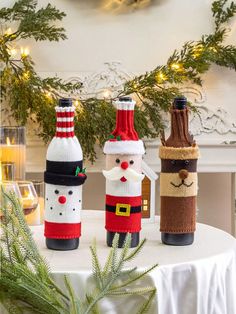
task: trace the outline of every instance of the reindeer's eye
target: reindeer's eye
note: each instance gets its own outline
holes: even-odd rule
[[[53,191],[56,193],[54,194],[59,194],[59,191],[57,190]]]
[[[186,166],[187,165],[189,164],[189,160],[185,160],[184,162]]]
[[[176,164],[176,160],[171,160],[171,164],[174,165]]]
[[[118,164],[120,163],[120,159],[117,158],[116,161],[117,165]]]
[[[134,163],[133,159],[132,161],[131,159],[129,163],[131,164],[129,165],[131,165],[135,164]]]

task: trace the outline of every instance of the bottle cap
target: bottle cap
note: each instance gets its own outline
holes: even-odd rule
[[[70,98],[63,98],[59,99],[59,107],[72,107],[72,99]]]
[[[132,102],[132,98],[128,96],[122,96],[124,97],[120,97],[119,100],[121,102]]]
[[[178,97],[177,97],[174,99],[173,106],[174,109],[182,110],[186,108],[187,106],[187,101],[186,97],[182,96]]]

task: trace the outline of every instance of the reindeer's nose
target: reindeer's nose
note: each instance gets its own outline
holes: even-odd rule
[[[187,170],[186,169],[182,169],[179,171],[179,175],[180,179],[184,180],[185,179],[187,178],[189,174]]]
[[[125,170],[128,168],[128,162],[124,161],[121,163],[121,167],[124,171]]]
[[[66,202],[66,196],[59,196],[58,201],[60,204],[65,204]]]

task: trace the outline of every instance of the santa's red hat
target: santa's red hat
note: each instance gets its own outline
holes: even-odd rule
[[[139,154],[141,155],[145,153],[143,141],[138,138],[138,135],[134,127],[134,107],[136,102],[129,97],[121,97],[115,104],[117,109],[116,120],[116,128],[112,133],[108,141],[105,142],[104,151],[105,154]]]

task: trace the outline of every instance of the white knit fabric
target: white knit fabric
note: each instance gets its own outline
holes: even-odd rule
[[[74,106],[68,107],[62,107],[56,106],[55,108],[56,112],[74,112],[75,111],[75,107]]]
[[[81,215],[82,193],[82,186],[64,186],[49,184],[45,184],[45,219],[47,222],[62,223],[77,223],[81,222]],[[60,196],[66,196],[66,201],[64,204],[60,204],[59,199]],[[58,190],[58,194],[54,193]],[[69,192],[73,192],[70,195]]]
[[[83,159],[81,147],[77,137],[73,136],[75,137],[68,138],[64,138],[54,137],[51,142],[48,148],[46,159],[50,161],[68,161],[66,162],[74,161],[78,161]]]
[[[132,141],[134,140],[128,140],[126,141],[106,141],[104,146],[104,150],[103,150],[105,154],[132,154],[134,155],[139,154],[141,155],[145,153],[144,145],[142,140]]]
[[[121,101],[119,100],[114,102],[115,106],[118,110],[134,110],[134,109],[136,102],[133,100],[129,102],[125,101]]]

